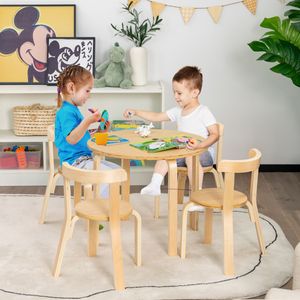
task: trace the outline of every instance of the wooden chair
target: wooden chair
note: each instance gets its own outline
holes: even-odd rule
[[[62,174],[64,178],[65,210],[65,221],[63,226],[54,264],[53,274],[54,278],[59,276],[64,252],[67,240],[71,238],[74,226],[79,217],[88,220],[88,233],[89,237],[88,250],[88,256],[96,256],[97,250],[99,230],[99,221],[108,221],[110,228],[112,245],[114,272],[114,283],[117,290],[124,289],[123,268],[120,225],[120,220],[127,220],[132,214],[135,219],[135,264],[141,266],[141,216],[134,210],[128,201],[121,200],[120,191],[120,184],[127,180],[127,174],[124,169],[100,170],[86,170],[73,167],[66,163],[63,163],[62,170]],[[100,184],[109,184],[109,199],[104,199],[98,198],[92,189],[92,185],[98,185]],[[70,181],[74,181],[74,215],[72,215]],[[84,186],[84,201],[81,201],[81,187]]]
[[[187,168],[185,167],[179,167],[177,168],[178,176],[178,204],[183,204],[184,194],[187,176]],[[216,167],[218,167],[218,164],[221,159],[222,155],[223,141],[224,128],[224,125],[220,123],[217,123],[219,134],[219,139],[217,143]],[[217,171],[213,166],[209,166],[203,168],[204,173],[209,173],[207,172],[213,173],[215,181],[217,187],[223,187],[224,183],[222,174]],[[155,218],[159,218],[160,210],[160,196],[155,196],[154,201],[155,199],[155,203],[154,216]],[[196,229],[197,225],[198,224],[196,224],[192,226]],[[193,222],[195,223],[198,221],[194,220]]]
[[[61,174],[61,170],[60,166],[57,170],[55,170],[54,161],[54,125],[50,125],[48,128],[48,144],[49,166],[49,176],[46,191],[44,197],[44,199],[41,213],[39,221],[40,224],[43,224],[45,221],[48,205],[48,201],[52,192],[52,195],[55,191],[56,184],[58,179]]]
[[[190,201],[185,204],[183,209],[182,220],[181,251],[181,258],[185,258],[186,254],[186,239],[187,217],[189,209],[195,205],[201,205],[205,207],[205,222],[204,243],[210,244],[212,239],[212,225],[213,209],[217,208],[222,210],[223,216],[224,246],[224,271],[225,275],[234,275],[234,271],[233,230],[233,209],[245,206],[248,208],[251,221],[255,223],[257,235],[261,253],[265,254],[265,245],[260,225],[257,204],[257,193],[258,171],[261,157],[261,153],[256,149],[249,150],[249,158],[244,160],[221,160],[218,165],[218,172],[225,172],[225,182],[224,187],[202,189],[191,193]],[[235,173],[246,173],[251,171],[250,190],[250,196],[248,200],[247,195],[234,189],[235,177]]]

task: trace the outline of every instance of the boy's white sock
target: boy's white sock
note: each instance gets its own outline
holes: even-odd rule
[[[152,177],[151,181],[147,186],[142,189],[140,193],[143,195],[149,195],[156,196],[161,194],[160,187],[164,177],[160,174],[158,173],[154,173]]]

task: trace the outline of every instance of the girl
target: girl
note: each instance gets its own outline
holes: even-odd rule
[[[91,124],[97,122],[101,117],[97,109],[91,114],[84,118],[78,107],[84,105],[88,99],[92,88],[93,88],[94,80],[92,75],[89,71],[82,67],[73,65],[66,68],[59,76],[57,82],[57,91],[58,93],[57,104],[60,108],[56,114],[55,127],[55,144],[58,149],[58,154],[61,166],[63,162],[67,162],[73,166],[84,169],[93,169],[93,160],[91,151],[86,144],[91,137],[88,129]],[[101,169],[108,169],[117,168],[120,166],[107,161],[101,161]],[[102,196],[107,198],[108,192],[108,185],[101,185],[102,190],[100,191]]]

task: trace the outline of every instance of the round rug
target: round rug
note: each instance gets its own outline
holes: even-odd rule
[[[131,194],[131,201],[134,207],[142,216],[142,266],[138,267],[133,263],[134,249],[133,219],[122,223],[122,241],[125,283],[126,289],[121,292],[115,292],[113,284],[113,273],[111,247],[108,224],[103,223],[104,228],[100,233],[100,244],[97,257],[87,257],[87,234],[84,221],[76,222],[73,237],[67,245],[62,266],[61,275],[58,279],[53,278],[51,273],[64,215],[64,197],[54,196],[50,198],[46,224],[38,225],[38,219],[43,199],[42,195],[2,195],[0,197],[2,212],[0,228],[1,243],[0,252],[0,299],[96,299],[227,299],[258,296],[265,293],[272,287],[280,287],[290,279],[293,266],[293,249],[278,224],[264,215],[259,216],[267,248],[264,256],[260,256],[255,227],[250,221],[246,210],[240,209],[234,212],[234,260],[236,273],[234,277],[226,277],[223,273],[223,254],[222,217],[220,212],[214,212],[213,231],[213,240],[211,245],[201,244],[203,233],[203,213],[200,213],[199,232],[187,230],[187,258],[182,260],[179,256],[171,257],[167,255],[167,196],[162,194],[161,209],[161,217],[157,220],[153,218],[154,204],[153,197]],[[181,207],[179,207],[178,238],[178,246],[180,241]]]

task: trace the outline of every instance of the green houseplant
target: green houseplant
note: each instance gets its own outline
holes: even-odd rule
[[[277,64],[271,68],[272,71],[283,75],[291,79],[296,86],[300,87],[300,0],[293,0],[286,5],[294,8],[290,9],[285,12],[286,18],[282,20],[277,16],[269,18],[265,18],[260,25],[261,27],[271,30],[264,34],[262,38],[257,41],[253,41],[247,45],[255,52],[264,52],[257,60],[263,60],[269,62],[276,62]]]
[[[151,39],[156,32],[160,30],[159,24],[163,21],[159,16],[153,17],[152,21],[146,17],[142,22],[140,18],[141,12],[138,12],[133,6],[133,1],[128,4],[123,4],[123,10],[130,15],[131,19],[129,20],[127,25],[124,25],[124,23],[121,23],[121,27],[119,28],[115,25],[111,24],[112,28],[117,32],[116,34],[127,38],[134,43],[136,47],[142,47],[145,43]]]
[[[132,68],[132,81],[134,85],[142,85],[146,84],[147,80],[147,52],[143,45],[151,39],[156,32],[160,30],[159,24],[161,24],[162,20],[159,16],[153,17],[152,21],[148,18],[141,20],[140,16],[142,12],[138,12],[133,6],[133,1],[128,4],[123,4],[122,8],[125,12],[129,14],[130,19],[125,25],[123,22],[119,28],[115,25],[111,24],[111,27],[116,31],[116,35],[128,38],[128,39],[134,43],[135,47],[131,48],[129,52],[129,55]]]

